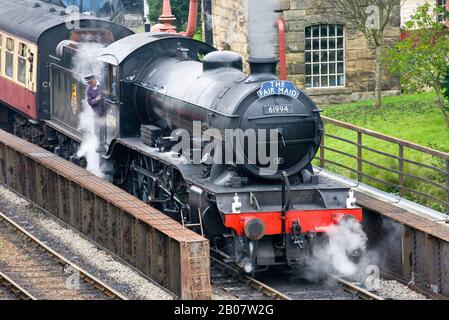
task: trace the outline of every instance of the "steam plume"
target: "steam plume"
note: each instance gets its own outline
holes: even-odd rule
[[[274,12],[275,8],[275,1],[271,0],[248,0],[248,35],[250,54],[252,58],[271,58],[275,57],[276,30],[274,24],[275,20],[275,16]]]
[[[337,274],[345,276],[356,276],[361,268],[369,259],[357,262],[351,258],[351,254],[357,252],[362,255],[366,253],[367,237],[362,228],[361,224],[355,220],[344,220],[338,225],[333,226],[327,231],[328,242],[315,247],[311,259],[307,261],[307,273],[305,276],[312,279],[321,278],[326,275]]]
[[[77,158],[85,157],[87,164],[87,170],[104,179],[105,176],[101,169],[101,157],[97,151],[100,145],[99,128],[104,124],[104,119],[101,119],[93,110],[88,103],[85,96],[82,102],[82,111],[79,116],[78,130],[83,133],[83,139],[77,154]],[[79,53],[74,57],[72,70],[80,82],[84,82],[84,77],[89,74],[93,74],[96,75],[97,79],[101,79],[101,66],[96,61],[96,57],[100,50],[104,48],[103,45],[96,43],[83,43],[79,45]]]

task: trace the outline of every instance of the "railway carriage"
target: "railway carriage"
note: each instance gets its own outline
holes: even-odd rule
[[[8,88],[11,92],[0,91],[0,100],[8,108],[2,108],[6,126],[13,124],[15,133],[44,146],[76,162],[76,152],[83,135],[77,128],[84,97],[84,84],[75,64],[85,53],[82,45],[93,44],[104,47],[94,61],[100,68],[104,87],[105,149],[100,156],[110,164],[113,182],[142,200],[182,223],[204,233],[211,241],[212,246],[252,271],[274,265],[296,265],[306,260],[317,237],[321,238],[329,228],[346,220],[362,221],[362,210],[355,206],[350,189],[334,181],[316,176],[311,163],[319,147],[323,133],[320,111],[313,101],[290,82],[279,80],[276,76],[276,59],[250,59],[251,72],[248,76],[242,71],[243,60],[238,54],[218,51],[209,45],[177,34],[151,33],[132,34],[129,30],[107,21],[82,15],[76,21],[77,28],[67,28],[67,17],[53,7],[40,2],[37,7],[24,0],[10,1],[0,0],[0,4],[8,11],[7,16],[0,16],[1,48],[1,89]],[[220,148],[205,153],[209,145],[195,139],[195,129],[213,139],[229,130],[247,132],[253,130],[258,141],[252,145],[244,139],[230,148],[232,159],[224,162],[208,161],[222,157]],[[269,162],[277,164],[275,169],[267,168],[266,163],[250,161],[251,152],[276,147],[276,156],[270,153]],[[188,135],[188,148],[179,152],[175,132]],[[199,151],[200,161],[191,161]]]
[[[50,94],[48,65],[52,56],[56,56],[56,50],[59,43],[64,40],[93,41],[87,36],[94,34],[96,39],[102,39],[107,44],[134,33],[128,29],[111,22],[85,15],[67,15],[65,8],[39,1],[18,0],[14,1],[0,0],[1,13],[0,20],[0,102],[22,115],[27,119],[38,121],[51,119]],[[2,108],[0,117],[3,127],[7,127],[12,116],[8,109]],[[28,135],[35,136],[39,131],[31,132],[27,126]]]

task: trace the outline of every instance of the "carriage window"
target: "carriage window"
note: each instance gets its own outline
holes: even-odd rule
[[[14,40],[11,38],[7,38],[6,43],[5,63],[5,73],[7,77],[12,78],[13,78],[14,74],[13,62],[14,54]]]
[[[2,63],[1,65],[2,59],[1,60],[2,55],[2,36],[0,33],[0,76],[2,73]]]
[[[34,59],[34,53],[30,51],[29,52],[28,58],[29,66],[29,73],[30,73],[29,77],[29,81],[32,82],[33,80],[33,75]]]
[[[25,84],[26,80],[26,61],[27,57],[26,56],[27,51],[27,47],[24,43],[19,43],[18,62],[18,82]]]

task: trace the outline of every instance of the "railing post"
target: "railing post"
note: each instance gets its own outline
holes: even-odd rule
[[[401,187],[404,187],[405,182],[404,179],[404,148],[402,144],[399,144],[399,150],[398,154],[399,160],[399,185],[400,187],[399,192],[401,197],[402,197],[404,193],[404,189]]]
[[[446,198],[447,201],[446,206],[446,213],[449,214],[449,181],[449,160],[447,157],[446,162],[446,189],[447,187],[446,194],[447,195]]]
[[[325,135],[323,134],[320,145],[320,167],[323,168],[324,168],[325,164],[325,149],[324,145],[325,141]]]
[[[361,182],[362,182],[363,178],[363,160],[362,162],[363,157],[363,153],[362,142],[363,144],[362,135],[363,135],[362,132],[358,131],[357,132],[357,151],[358,169],[357,167],[358,175],[358,181]]]

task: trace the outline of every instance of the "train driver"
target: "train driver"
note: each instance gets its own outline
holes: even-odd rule
[[[101,109],[102,91],[101,86],[99,82],[93,74],[85,77],[85,79],[88,84],[87,92],[86,95],[88,104],[90,105],[95,112],[99,115],[101,115]]]

